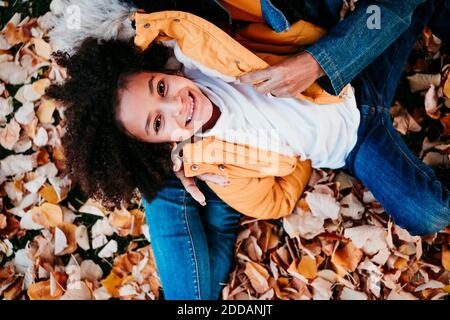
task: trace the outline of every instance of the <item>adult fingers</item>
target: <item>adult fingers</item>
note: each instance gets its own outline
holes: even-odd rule
[[[251,72],[245,74],[240,77],[239,76],[239,80],[242,84],[243,83],[253,84],[261,82],[265,80],[270,79],[272,71],[271,67],[264,69]]]

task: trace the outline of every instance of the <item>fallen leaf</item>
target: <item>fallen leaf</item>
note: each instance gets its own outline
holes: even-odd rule
[[[305,192],[306,196],[305,198],[307,203],[311,210],[313,216],[322,218],[326,219],[329,218],[335,220],[338,218],[340,209],[339,203],[336,200],[332,195],[316,192]]]
[[[260,265],[255,263],[251,261],[246,262],[244,273],[248,278],[249,279],[252,286],[258,293],[262,293],[266,292],[269,288],[268,280],[269,276],[267,270]]]
[[[362,249],[366,254],[371,255],[375,254],[379,251],[387,247],[386,238],[386,232],[382,228],[374,226],[365,225],[346,229],[344,233],[344,236],[351,239],[356,248]]]
[[[418,73],[411,76],[408,76],[407,78],[409,82],[411,91],[413,93],[419,91],[428,89],[431,85],[435,85],[433,86],[438,87],[440,85],[441,79],[441,75],[439,74],[422,74]]]
[[[63,222],[63,214],[61,208],[57,205],[49,203],[45,203],[40,206],[32,208],[32,218],[34,222],[48,228],[57,226]]]
[[[363,205],[361,203],[353,193],[348,194],[348,195],[341,199],[340,203],[341,207],[340,208],[340,212],[343,216],[353,218],[351,219],[359,220],[361,219],[364,213],[365,209]]]
[[[75,232],[75,236],[77,244],[84,250],[88,250],[90,249],[89,238],[87,227],[83,225],[79,225],[76,230]]]
[[[346,287],[344,287],[341,292],[340,297],[341,300],[368,300],[368,298],[367,294],[363,292],[350,289]]]
[[[442,262],[442,266],[446,269],[444,270],[450,271],[450,250],[449,245],[443,244],[442,247],[442,256],[441,260]]]
[[[13,119],[3,128],[0,128],[0,145],[4,148],[10,150],[12,150],[15,144],[16,144],[20,137],[20,133],[21,129],[20,125]]]
[[[355,246],[352,242],[348,242],[343,248],[337,249],[332,257],[331,261],[337,269],[339,275],[343,276],[347,272],[351,272],[355,271],[357,267],[363,256],[363,252],[357,248]]]
[[[108,258],[112,257],[114,253],[116,253],[118,249],[118,245],[116,241],[114,240],[110,240],[104,248],[99,252],[98,256],[101,258]]]

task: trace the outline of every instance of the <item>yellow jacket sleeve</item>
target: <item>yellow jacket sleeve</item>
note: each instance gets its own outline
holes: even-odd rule
[[[245,215],[260,219],[277,219],[283,217],[292,213],[298,200],[299,200],[309,180],[312,170],[310,160],[305,161],[298,161],[295,170],[287,176],[270,176],[257,178],[253,177],[248,178],[242,177],[230,178],[230,184],[226,186],[220,186],[214,183],[208,182],[208,186],[226,203],[236,210]]]

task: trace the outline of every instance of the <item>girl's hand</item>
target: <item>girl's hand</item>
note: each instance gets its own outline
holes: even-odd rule
[[[198,202],[203,206],[207,205],[206,204],[206,199],[204,195],[196,185],[194,178],[190,177],[186,177],[184,173],[182,161],[178,154],[177,150],[177,146],[175,143],[172,150],[172,156],[173,168],[175,175],[179,178],[183,185],[186,191]],[[204,173],[197,176],[197,178],[203,181],[207,181],[215,183],[220,185],[225,186],[230,183],[226,177],[214,174]]]

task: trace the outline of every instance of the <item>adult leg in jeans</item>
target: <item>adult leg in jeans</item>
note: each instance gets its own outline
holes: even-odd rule
[[[347,159],[346,168],[364,183],[393,218],[395,223],[405,228],[412,234],[428,234],[439,231],[450,223],[450,199],[449,190],[443,186],[432,170],[411,152],[393,126],[389,111],[401,73],[410,52],[433,11],[437,2],[433,1],[428,1],[416,9],[410,27],[381,55],[358,76],[353,83],[357,91],[357,98],[362,115],[357,144]]]
[[[179,180],[172,174],[167,181],[165,188],[158,193],[156,198],[150,203],[143,199],[147,221],[149,226],[151,242],[157,267],[165,297],[169,300],[205,300],[218,299],[220,291],[219,281],[226,281],[232,262],[234,247],[233,239],[239,219],[233,220],[239,214],[209,194],[205,195],[208,209],[213,212],[217,210],[219,219],[226,221],[228,216],[232,217],[229,224],[221,228],[222,235],[217,237],[215,241],[223,241],[223,245],[210,252],[209,231],[216,222],[202,218],[202,207],[187,193]],[[213,263],[220,260],[219,264]],[[216,269],[212,272],[212,266]]]

